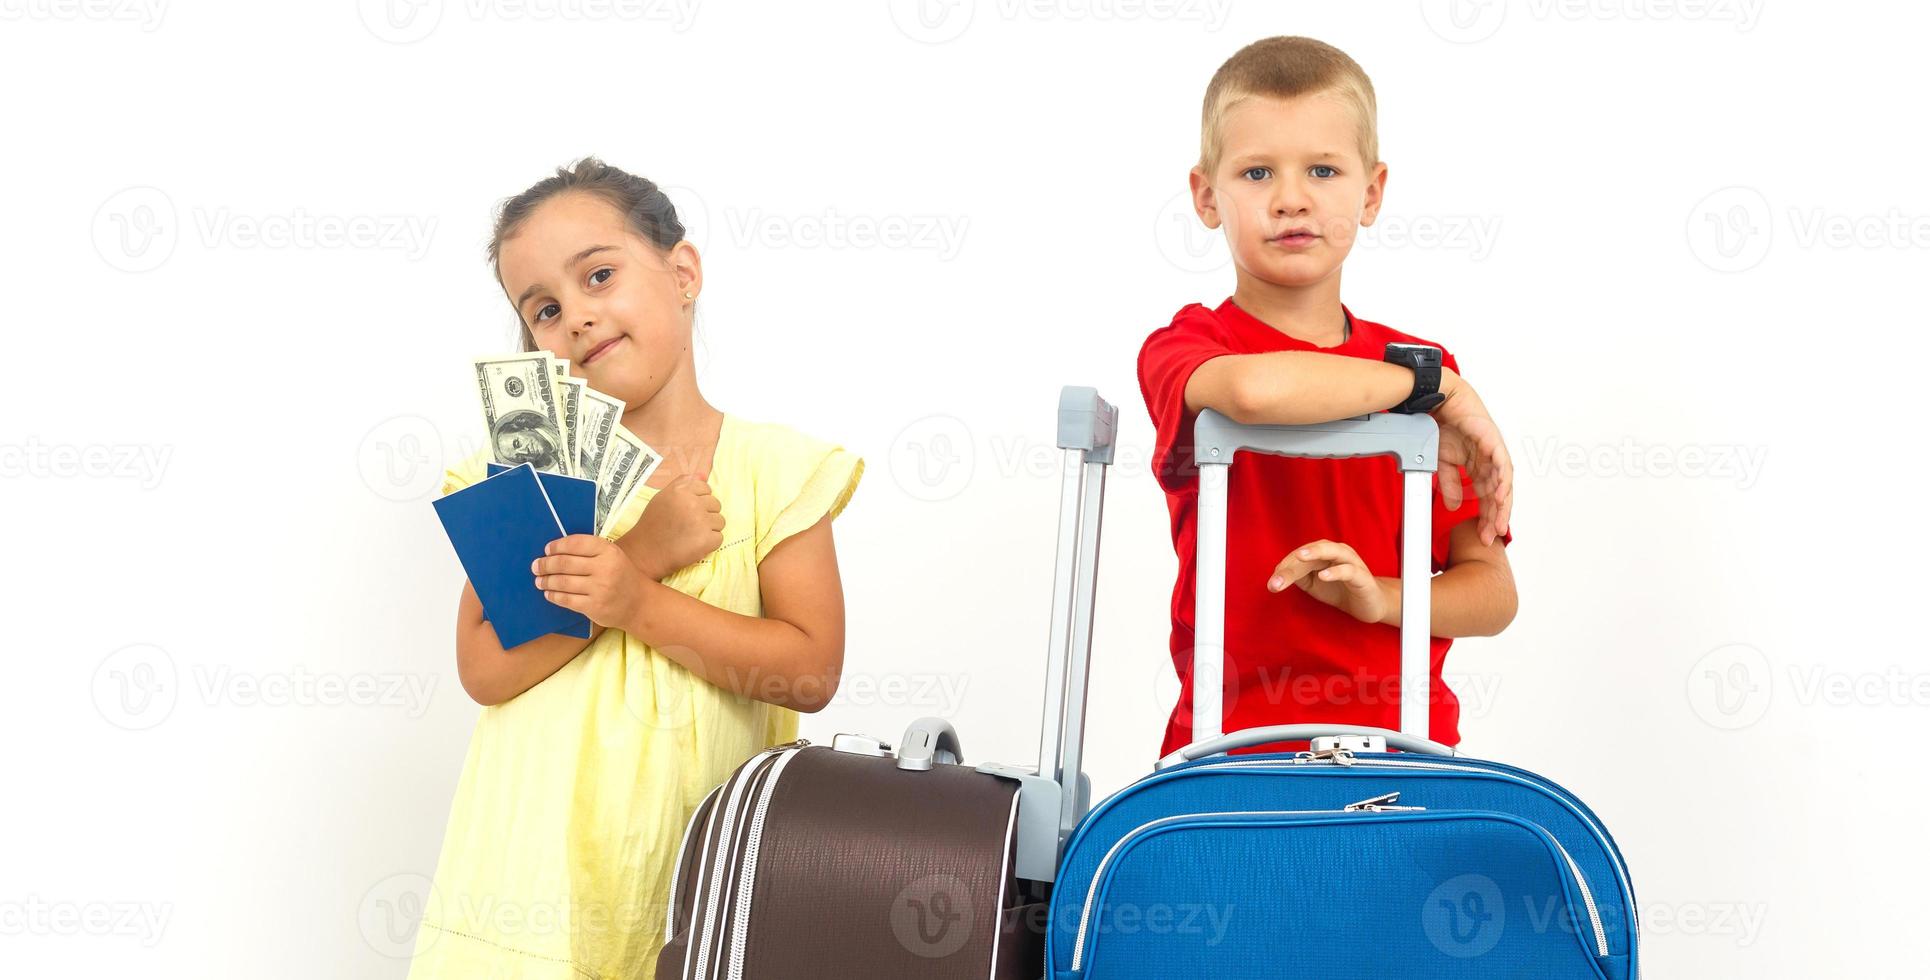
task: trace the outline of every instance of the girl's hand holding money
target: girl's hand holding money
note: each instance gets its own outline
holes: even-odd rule
[[[582,613],[598,626],[628,630],[640,611],[646,587],[655,586],[616,543],[595,535],[576,534],[559,538],[546,545],[545,556],[531,563],[536,585],[550,602]]]
[[[722,545],[723,520],[720,502],[705,482],[689,474],[679,476],[655,494],[636,523],[617,543],[643,575],[655,582],[709,555]]]

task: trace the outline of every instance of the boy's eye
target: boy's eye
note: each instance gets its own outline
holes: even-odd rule
[[[1338,170],[1332,166],[1326,165],[1316,165],[1311,169],[1316,177],[1332,177],[1338,175]]]
[[[608,280],[609,276],[614,274],[614,269],[610,267],[604,267],[596,270],[589,276],[593,284],[600,284]]]
[[[1265,167],[1256,166],[1248,168],[1242,172],[1242,176],[1249,180],[1263,180],[1270,175],[1270,169]]]

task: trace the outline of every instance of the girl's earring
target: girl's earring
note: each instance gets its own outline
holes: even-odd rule
[[[687,300],[694,300],[694,297],[692,293],[686,290],[683,294],[683,298]]]

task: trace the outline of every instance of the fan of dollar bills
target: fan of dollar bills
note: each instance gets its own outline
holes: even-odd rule
[[[661,462],[661,456],[621,425],[624,404],[569,375],[569,361],[544,352],[480,357],[473,361],[492,460],[507,467],[529,463],[538,471],[592,480],[596,483],[595,527],[602,534],[611,515],[618,514]]]

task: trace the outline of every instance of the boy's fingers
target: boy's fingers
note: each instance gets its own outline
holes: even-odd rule
[[[1459,467],[1451,464],[1440,473],[1439,483],[1444,504],[1449,511],[1458,510],[1464,501]]]
[[[721,501],[713,495],[708,495],[705,500],[705,507],[708,512],[717,513],[721,512]]]

